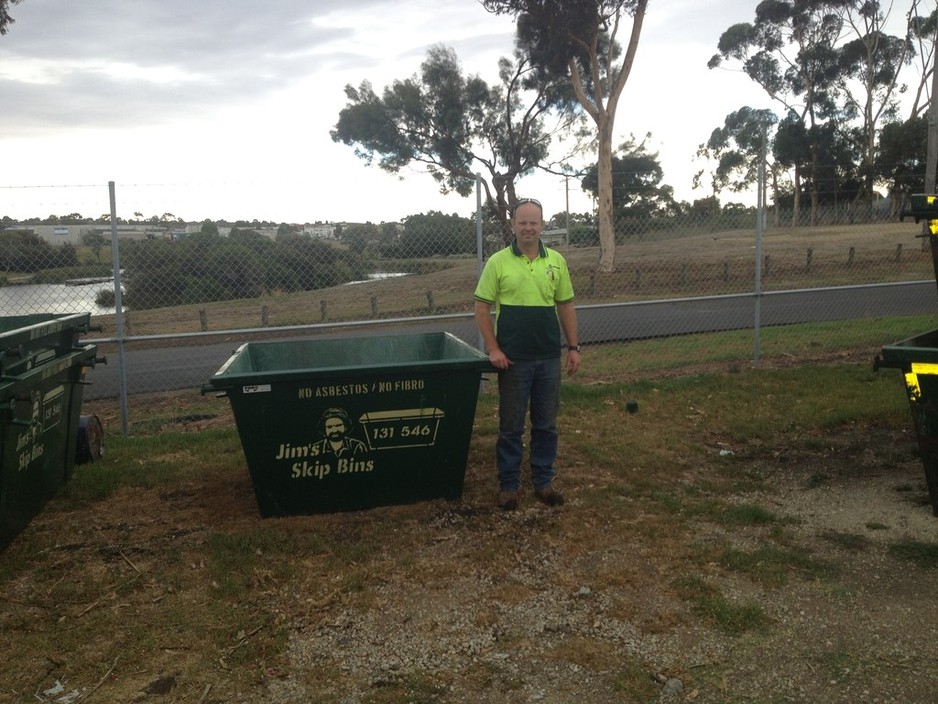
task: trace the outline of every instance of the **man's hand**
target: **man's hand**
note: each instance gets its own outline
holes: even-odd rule
[[[575,350],[568,350],[566,354],[565,367],[568,374],[572,375],[576,373],[580,366],[580,353]]]
[[[500,349],[489,352],[489,358],[490,364],[497,369],[504,371],[507,370],[512,363]]]

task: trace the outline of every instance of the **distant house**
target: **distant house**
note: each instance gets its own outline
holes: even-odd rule
[[[559,228],[557,229],[543,230],[541,234],[541,240],[546,246],[555,247],[569,245],[569,240],[566,228]]]

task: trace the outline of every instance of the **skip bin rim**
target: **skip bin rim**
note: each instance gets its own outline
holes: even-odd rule
[[[95,358],[97,351],[93,344],[75,349],[65,355],[58,357],[19,375],[4,377],[3,382],[0,386],[0,402],[7,402],[11,396],[21,392],[21,386],[34,383],[38,380],[40,382],[63,372],[75,366],[89,366]]]
[[[311,366],[306,368],[279,370],[232,372],[228,370],[250,346],[343,341],[354,344],[358,337],[334,336],[246,342],[240,345],[203,387],[203,392],[222,391],[247,385],[255,386],[259,383],[286,382],[302,379],[307,381],[339,375],[347,377],[374,376],[377,367],[382,374],[406,373],[415,370],[431,370],[439,367],[448,370],[467,370],[482,373],[495,370],[484,353],[451,333],[445,332],[399,333],[363,336],[371,340],[423,337],[439,337],[456,346],[466,353],[465,357],[438,359],[409,360],[403,362],[383,361],[370,366],[354,365]]]
[[[81,333],[88,332],[91,313],[80,313],[57,315],[40,314],[21,316],[0,316],[0,344],[7,346],[31,342],[50,335],[54,335],[66,330],[71,330]],[[14,328],[5,330],[2,325],[6,321],[21,323]],[[36,321],[30,323],[31,319]]]
[[[888,368],[897,368],[902,369],[907,367],[913,362],[938,363],[938,328],[918,334],[882,347],[880,359],[877,366]],[[929,340],[932,344],[925,344]]]

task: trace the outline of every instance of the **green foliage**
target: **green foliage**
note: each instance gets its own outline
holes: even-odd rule
[[[0,231],[0,270],[31,273],[50,268],[74,267],[78,265],[78,254],[74,246],[68,243],[55,247],[37,235],[30,232],[13,230]]]
[[[361,257],[353,252],[339,250],[325,243],[298,236],[285,237],[275,242],[253,231],[233,228],[228,238],[221,237],[205,228],[201,232],[179,241],[157,240],[126,242],[122,250],[126,292],[123,300],[128,307],[140,310],[178,305],[257,297],[274,290],[291,292],[329,287],[363,277],[367,270]]]
[[[476,247],[475,223],[471,219],[432,211],[426,214],[411,216],[405,220],[403,233],[400,240],[400,248],[403,256],[408,257],[441,255],[442,256],[474,252]]]
[[[9,5],[16,4],[22,1],[20,0],[0,0],[0,35],[3,35],[7,33],[9,25],[13,24],[15,20],[11,16],[9,13]]]
[[[354,148],[356,156],[393,174],[414,163],[422,165],[439,184],[442,191],[468,196],[473,193],[479,168],[487,172],[488,207],[504,223],[509,203],[514,200],[514,182],[546,160],[553,133],[569,134],[579,115],[568,104],[558,104],[554,82],[535,75],[525,57],[517,53],[514,61],[502,58],[499,67],[500,85],[491,86],[477,76],[464,76],[454,49],[439,45],[430,48],[417,76],[392,82],[380,96],[368,81],[363,81],[358,88],[348,85],[345,90],[348,101],[331,133],[332,139]],[[557,122],[552,129],[545,123],[549,115]]]
[[[927,165],[928,126],[926,117],[921,116],[902,122],[895,122],[884,125],[879,138],[879,149],[877,153],[877,171],[888,184],[890,193],[897,197],[912,193],[921,193],[924,189],[924,176]]]
[[[753,603],[741,604],[730,600],[699,576],[693,575],[686,575],[675,580],[672,585],[680,597],[691,604],[694,612],[699,616],[709,621],[728,634],[737,635],[752,631],[764,632],[771,622],[760,605]]]
[[[630,219],[644,219],[675,212],[676,206],[671,187],[662,184],[664,173],[659,161],[659,154],[648,152],[644,142],[638,143],[633,136],[618,148],[619,154],[612,155],[613,189],[613,209],[617,220]],[[595,165],[587,170],[581,184],[583,189],[598,199],[599,193],[599,173]]]

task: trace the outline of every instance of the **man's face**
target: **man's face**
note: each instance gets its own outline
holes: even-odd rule
[[[325,422],[324,427],[326,437],[330,440],[341,440],[346,433],[346,429],[344,421],[339,418],[328,418]]]
[[[535,203],[522,203],[515,211],[513,221],[513,227],[514,233],[520,245],[529,244],[538,240],[543,228],[543,219],[541,210]]]

